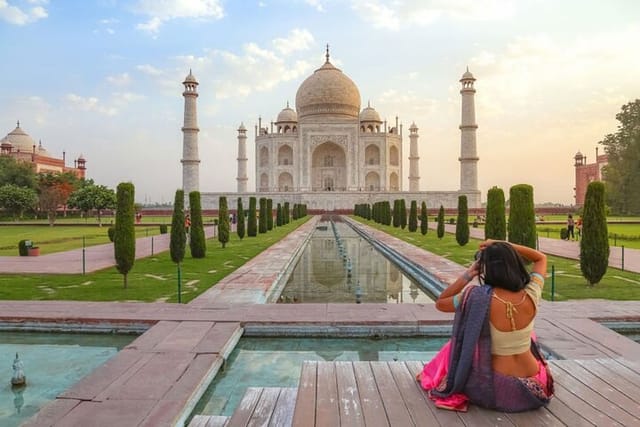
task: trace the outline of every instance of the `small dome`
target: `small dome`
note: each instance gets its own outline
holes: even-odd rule
[[[301,84],[296,95],[296,106],[299,120],[308,116],[319,115],[337,115],[358,118],[360,109],[360,93],[354,82],[339,69],[330,64],[327,53],[327,59],[324,65],[318,69]]]
[[[472,73],[469,70],[467,66],[466,72],[462,75],[461,81],[464,80],[476,80]]]
[[[379,115],[377,111],[368,104],[368,106],[362,110],[362,111],[359,116],[360,122],[371,122],[382,123],[382,122]]]
[[[79,161],[86,161],[85,157],[84,159],[82,152],[77,159]]]
[[[23,131],[18,121],[17,127],[3,138],[0,142],[1,144],[7,143],[11,144],[13,148],[12,151],[28,152],[32,152],[34,147],[36,143],[27,133]]]
[[[417,131],[418,129],[418,128],[414,121],[408,130],[413,131]]]
[[[242,121],[238,129],[236,130],[241,131],[246,131],[246,127],[244,125]]]
[[[186,77],[184,83],[198,83],[195,77],[192,73],[191,68],[190,71],[188,75]]]
[[[290,108],[288,103],[287,101],[287,106],[278,114],[277,118],[276,123],[287,122],[297,122],[298,120],[297,114],[294,110]]]
[[[575,154],[574,158],[577,159],[581,159],[585,156],[579,151]]]
[[[51,157],[50,153],[43,147],[41,142],[40,140],[36,151],[38,155],[47,157]]]

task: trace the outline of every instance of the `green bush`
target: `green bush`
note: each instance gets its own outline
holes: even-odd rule
[[[427,211],[426,202],[423,201],[421,205],[420,224],[421,235],[426,235],[428,231],[428,218]]]
[[[408,229],[411,233],[416,231],[418,226],[417,209],[417,202],[414,200],[412,200],[410,206],[410,212],[409,216]]]
[[[241,241],[245,237],[245,219],[244,210],[241,197],[238,197],[237,202],[237,228],[236,226],[237,233]]]
[[[108,237],[111,242],[114,242],[115,238],[115,228],[114,226],[110,226],[107,230]]]
[[[170,240],[170,255],[173,262],[179,265],[179,264],[184,258],[186,250],[186,235],[187,231],[185,227],[184,198],[184,191],[180,189],[175,193]]]
[[[444,235],[445,231],[445,214],[443,206],[441,204],[439,211],[437,219],[437,238],[442,239]]]
[[[134,204],[135,197],[134,196],[135,191],[133,183],[120,183],[117,188],[117,205],[115,223],[114,249],[117,271],[123,275],[124,284],[124,288],[127,289],[127,279],[128,273],[134,265],[135,259],[135,246],[136,248],[134,217],[135,217]]]
[[[567,228],[561,228],[560,231],[560,238],[563,240],[567,240],[569,239],[569,235],[568,230]]]
[[[248,221],[247,226],[247,237],[257,237],[257,224],[256,201],[256,197],[250,197],[249,200]]]
[[[189,243],[191,255],[193,258],[200,259],[206,257],[206,242],[202,217],[202,212],[200,195],[200,191],[193,191],[189,194],[190,216],[191,220],[190,235],[190,239]]]
[[[604,183],[597,181],[593,181],[588,185],[585,198],[582,231],[582,238],[580,242],[580,267],[583,275],[587,280],[591,286],[600,282],[607,270],[608,265],[609,253],[608,230],[607,226],[605,202],[605,188]]]
[[[270,197],[265,204],[267,204],[266,208],[267,216],[267,229],[268,231],[272,230],[274,226],[273,215],[273,201]]]
[[[488,190],[487,199],[485,230],[485,239],[506,240],[506,223],[505,202],[504,193],[502,189],[495,186]]]
[[[510,210],[508,228],[508,239],[510,242],[526,246],[536,249],[536,232],[535,215],[533,199],[533,187],[527,184],[518,184],[510,188]]]
[[[466,245],[469,241],[469,234],[470,234],[468,222],[468,212],[467,197],[463,195],[458,197],[458,214],[456,228],[456,240],[460,246]]]
[[[258,233],[262,234],[267,232],[267,202],[266,198],[259,198],[259,212]]]
[[[449,224],[453,225],[457,223],[456,222],[455,218],[450,218],[449,220]]]
[[[227,204],[227,200],[225,196],[221,196],[219,199],[219,214],[218,237],[218,241],[222,244],[222,248],[226,248],[226,243],[228,243],[230,238],[230,229],[228,208]]]
[[[19,251],[19,256],[28,256],[28,249],[27,242],[30,240],[20,240],[19,243],[18,247]]]
[[[167,234],[168,232],[168,226],[166,224],[162,224],[159,226],[159,230],[160,234]]]

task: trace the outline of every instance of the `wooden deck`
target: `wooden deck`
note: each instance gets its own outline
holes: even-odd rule
[[[437,409],[416,382],[414,374],[422,369],[421,362],[304,362],[298,389],[251,388],[231,418],[198,416],[191,422],[190,427],[283,426],[305,427],[372,426],[459,426],[463,427],[506,426],[640,426],[640,363],[621,359],[592,359],[551,361],[556,387],[556,395],[548,407],[521,413],[506,413],[482,409],[472,404],[465,413]]]

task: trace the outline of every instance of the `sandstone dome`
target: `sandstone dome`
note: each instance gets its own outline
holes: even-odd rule
[[[298,119],[311,116],[324,115],[340,116],[358,119],[360,110],[360,93],[354,82],[339,69],[330,63],[327,54],[327,59],[324,65],[318,69],[301,84],[296,95],[296,106],[298,114]]]

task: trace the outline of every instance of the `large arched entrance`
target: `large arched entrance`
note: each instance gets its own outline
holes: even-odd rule
[[[293,189],[293,178],[291,174],[287,172],[286,172],[279,174],[278,183],[278,190],[281,191],[292,191]]]
[[[339,146],[332,142],[326,142],[316,147],[312,155],[311,182],[313,191],[342,191],[346,190],[347,184],[346,157],[344,150]]]

